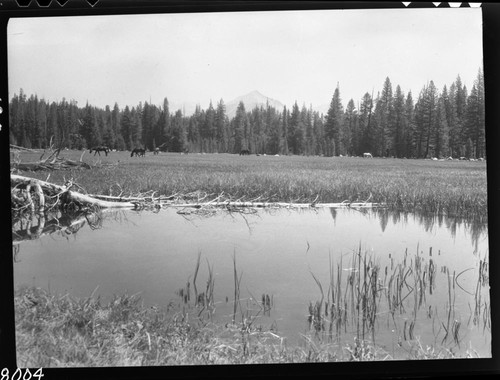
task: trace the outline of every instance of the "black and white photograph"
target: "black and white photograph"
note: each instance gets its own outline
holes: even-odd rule
[[[245,364],[424,361],[440,359],[492,359],[492,328],[489,245],[482,8],[472,6],[465,8],[263,10],[11,17],[7,26],[8,98],[2,105],[9,118],[11,222],[16,357],[18,368],[199,366]]]

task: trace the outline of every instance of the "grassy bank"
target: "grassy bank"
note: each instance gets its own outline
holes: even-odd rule
[[[355,202],[369,200],[378,203],[387,203],[391,208],[406,211],[440,214],[456,217],[487,221],[486,163],[482,162],[346,158],[333,157],[269,156],[242,156],[225,154],[195,154],[183,155],[172,153],[162,153],[156,156],[151,154],[143,158],[131,157],[129,152],[113,152],[108,156],[100,156],[101,162],[117,164],[89,170],[55,171],[50,173],[50,181],[60,184],[71,178],[89,193],[108,195],[124,195],[137,194],[153,191],[158,195],[185,194],[200,192],[216,196],[222,194],[228,199],[253,200],[276,202],[308,202],[329,203],[346,201]],[[82,153],[78,151],[65,151],[60,155],[66,158],[79,159]],[[32,161],[38,158],[39,154],[21,153],[21,161]],[[38,179],[47,179],[48,172],[26,173]],[[87,151],[83,160],[90,163],[97,161],[99,157],[90,156]]]
[[[454,354],[444,348],[422,347],[417,341],[405,357],[394,358],[386,352],[363,341],[349,344],[342,348],[332,344],[314,342],[306,339],[304,345],[291,347],[271,331],[252,330],[243,323],[223,325],[200,321],[190,321],[181,313],[144,307],[139,298],[131,296],[116,297],[107,304],[102,304],[98,297],[75,299],[68,296],[56,296],[38,288],[23,288],[17,290],[15,295],[17,364],[21,367],[79,367],[193,365],[227,364],[289,363],[347,361],[434,359],[455,358]]]

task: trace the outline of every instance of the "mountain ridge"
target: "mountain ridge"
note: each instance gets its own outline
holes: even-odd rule
[[[237,97],[226,103],[225,101],[226,115],[231,120],[235,115],[240,102],[244,103],[246,112],[249,112],[256,107],[260,107],[261,106],[266,107],[268,103],[272,107],[273,107],[278,111],[282,111],[285,106],[281,101],[265,95],[257,90],[253,90],[253,91]],[[194,113],[197,106],[200,106],[201,110],[206,108],[201,107],[199,103],[189,102],[171,102],[171,111],[182,109],[184,116],[190,116]],[[313,110],[326,114],[330,105],[326,103],[318,106],[313,106]],[[216,108],[218,104],[212,103],[213,107]],[[288,109],[294,105],[286,105]]]
[[[242,95],[230,101],[226,105],[226,114],[230,119],[236,115],[236,111],[240,102],[243,102],[246,111],[250,111],[257,106],[265,106],[268,104],[273,107],[277,109],[283,109],[284,105],[279,101],[268,96],[264,95],[257,90],[254,90],[244,95]]]

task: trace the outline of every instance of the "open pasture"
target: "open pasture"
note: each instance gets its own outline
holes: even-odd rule
[[[86,151],[81,160],[91,164],[98,162],[103,164],[90,170],[63,170],[51,172],[49,181],[59,183],[72,179],[89,193],[107,195],[132,195],[155,191],[155,195],[187,194],[198,192],[209,194],[209,199],[223,194],[224,199],[255,200],[275,202],[360,202],[365,201],[385,203],[391,208],[406,211],[441,214],[486,222],[487,207],[486,162],[444,161],[347,157],[278,156],[244,156],[225,154],[194,154],[162,153],[158,155],[148,152],[145,157],[131,157],[128,151],[112,152],[107,156],[95,156]],[[77,160],[82,156],[83,151],[61,151],[61,157]],[[41,153],[23,153],[19,156],[22,162],[36,161]],[[27,175],[40,179],[47,179],[48,172],[34,172]]]

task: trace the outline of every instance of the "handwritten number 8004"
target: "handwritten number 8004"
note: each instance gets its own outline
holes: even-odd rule
[[[23,369],[19,368],[18,367],[12,375],[12,377],[9,376],[9,369],[7,368],[3,368],[0,373],[1,377],[1,379],[0,380],[31,380],[33,376],[33,378],[38,378],[38,380],[39,380],[44,376],[43,373],[43,368],[38,368],[34,374],[31,373],[29,368],[25,368],[24,371],[24,376],[23,373]]]

